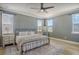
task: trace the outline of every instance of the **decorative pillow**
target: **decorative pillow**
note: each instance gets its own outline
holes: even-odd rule
[[[28,32],[24,31],[26,32],[19,32],[19,35],[21,36],[28,35],[32,35],[36,33],[33,31],[26,31]]]
[[[19,32],[19,35],[23,36],[24,35],[28,35],[28,32]]]

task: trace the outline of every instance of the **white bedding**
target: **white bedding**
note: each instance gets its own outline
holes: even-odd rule
[[[27,48],[28,45],[29,44],[30,47],[30,43],[32,45],[32,47],[28,49],[31,49],[34,48],[35,45],[39,46],[43,44],[45,44],[48,43],[48,37],[47,36],[41,35],[40,34],[33,34],[33,35],[16,36],[16,43],[17,43],[17,46],[19,50],[21,50],[21,45],[23,45],[24,43],[28,43],[28,44],[25,44],[24,49],[23,50],[26,50],[25,48]],[[33,45],[33,43],[35,44]],[[34,42],[33,41],[34,41]],[[29,43],[28,42],[29,42]]]
[[[30,35],[20,36],[16,36],[16,43],[19,43],[17,44],[21,43],[21,44],[25,42],[28,42],[41,39],[42,38],[46,38],[47,40],[48,37],[43,35],[37,34],[32,34],[34,35]]]

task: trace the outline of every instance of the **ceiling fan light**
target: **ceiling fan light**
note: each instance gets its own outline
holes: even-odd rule
[[[41,8],[41,12],[44,12],[43,8],[42,10]]]

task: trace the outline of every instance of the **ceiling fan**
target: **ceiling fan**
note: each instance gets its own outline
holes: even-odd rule
[[[47,14],[47,9],[55,8],[53,7],[55,6],[45,7],[44,8],[44,3],[40,3],[40,8],[30,8],[33,9],[39,9],[41,13],[42,12],[46,12]]]

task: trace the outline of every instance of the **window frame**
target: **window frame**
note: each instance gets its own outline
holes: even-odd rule
[[[53,19],[52,19],[51,18],[47,20],[47,22],[48,32],[53,32],[54,30],[53,31],[54,24]],[[48,20],[52,20],[52,24],[50,27],[48,24]],[[49,30],[49,27],[53,28],[52,29],[52,31]]]
[[[76,14],[72,14],[72,34],[79,34],[79,32],[78,31],[75,31],[75,28],[74,28],[76,23],[77,24],[77,23],[73,22],[73,15],[75,17],[76,15],[79,15],[79,13],[76,13]],[[79,21],[78,24],[79,24]],[[74,15],[75,15],[75,16]]]
[[[13,33],[14,31],[14,14],[11,14],[3,12],[2,15],[2,34]],[[8,20],[8,22],[5,22],[5,18],[9,19]],[[8,31],[6,30],[5,32],[5,28],[8,29],[10,30]],[[10,21],[10,19],[11,19],[11,20]]]
[[[46,19],[46,24],[47,30],[48,32],[52,32],[55,31],[53,29],[54,25],[53,18],[48,18],[50,19]],[[44,20],[40,19],[37,20],[37,30],[39,32],[40,32],[44,31],[44,27],[43,29],[44,25],[43,27],[44,23]],[[48,25],[48,20],[52,20],[52,25],[50,26]],[[38,25],[38,21],[41,20],[42,24],[43,25],[39,26]],[[52,30],[50,31],[49,28],[50,27],[51,27]],[[40,27],[41,27],[41,30],[38,29]]]
[[[37,22],[37,32],[42,32],[43,28],[43,21],[44,20],[38,19]],[[41,22],[42,25],[40,26],[38,26],[38,21],[40,20],[42,23]],[[38,29],[41,27],[41,30]]]

